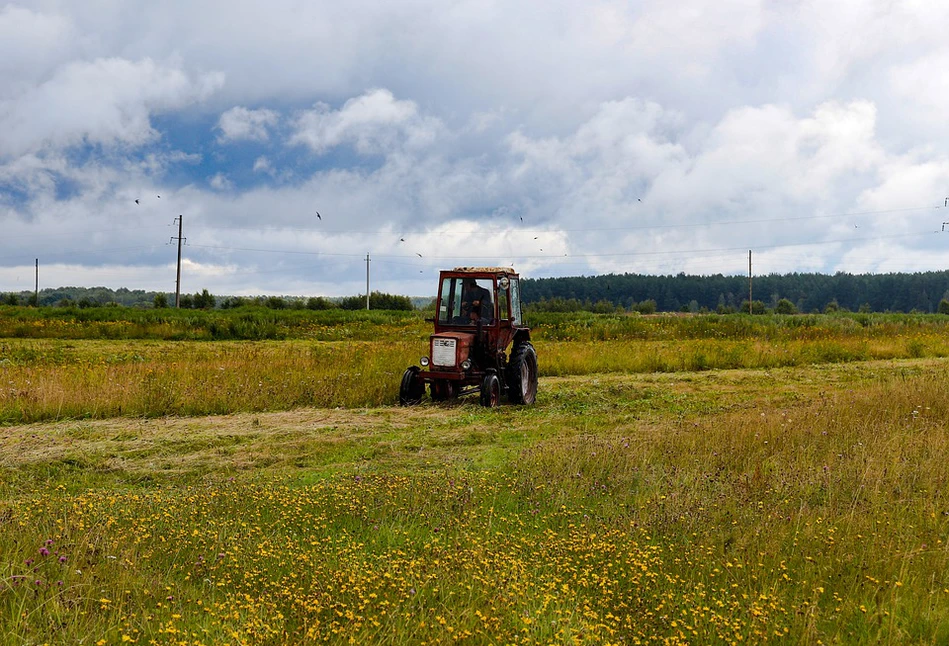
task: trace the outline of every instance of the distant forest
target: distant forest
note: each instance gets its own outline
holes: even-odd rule
[[[612,274],[599,276],[527,279],[522,281],[523,300],[549,310],[565,307],[569,309],[603,309],[606,305],[628,310],[653,308],[658,311],[739,311],[748,308],[749,281],[747,276],[698,276],[682,274],[661,276],[632,274]],[[821,312],[835,309],[855,311],[932,313],[945,310],[946,305],[940,306],[941,301],[949,298],[949,271],[916,273],[860,274],[839,273],[832,275],[809,273],[796,273],[781,275],[755,276],[752,281],[752,295],[756,310],[767,309],[801,312]]]
[[[748,310],[749,278],[741,276],[724,276],[611,274],[601,276],[525,279],[521,283],[522,301],[531,308],[550,311],[590,310],[595,311],[691,311],[730,312]],[[796,273],[783,275],[754,276],[752,311],[802,312],[806,313],[838,310],[885,312],[945,312],[949,307],[949,271],[878,274],[833,274]],[[104,287],[64,287],[39,290],[39,306],[67,306],[90,307],[114,305],[145,308],[174,305],[174,294],[121,288],[115,290]],[[200,293],[181,295],[182,306],[189,308],[225,308],[254,305],[280,309],[363,309],[366,295],[341,298],[276,296],[250,298],[212,295],[203,289]],[[370,299],[371,309],[408,309],[430,307],[431,297],[413,298],[373,292]],[[34,292],[0,293],[0,304],[34,305]]]
[[[0,293],[0,305],[38,305],[42,307],[77,307],[81,308],[119,306],[137,308],[161,308],[174,306],[174,293],[158,292],[120,288],[115,290],[104,287],[61,287],[53,289],[42,289],[37,294],[31,291]],[[304,297],[294,296],[262,296],[252,297],[230,296],[214,296],[205,289],[200,292],[180,295],[180,307],[184,309],[228,309],[246,306],[266,307],[272,309],[324,310],[337,308],[347,310],[365,309],[365,294],[355,296],[330,298],[319,296]],[[418,305],[427,304],[432,298],[416,300],[403,296],[387,294],[375,291],[370,294],[370,308],[384,310],[414,310]]]

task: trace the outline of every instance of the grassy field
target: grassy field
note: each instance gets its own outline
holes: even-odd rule
[[[535,324],[542,374],[537,406],[486,411],[471,400],[404,409],[393,406],[399,374],[425,350],[425,323],[405,318],[376,320],[377,338],[231,341],[105,340],[98,336],[0,339],[0,633],[4,643],[330,644],[934,643],[949,643],[949,462],[946,329],[941,317],[881,317],[848,317],[549,317]],[[358,321],[310,321],[313,327],[370,327]]]

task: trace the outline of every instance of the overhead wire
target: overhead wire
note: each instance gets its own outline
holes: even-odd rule
[[[504,252],[491,255],[459,255],[380,253],[372,253],[372,260],[379,263],[425,269],[431,267],[432,261],[453,261],[457,262],[498,261],[512,257],[523,261],[540,261],[545,266],[590,266],[585,261],[599,259],[666,257],[671,258],[679,255],[702,256],[690,259],[689,265],[717,265],[716,255],[726,262],[731,253],[748,249],[775,252],[775,250],[928,236],[940,231],[840,238],[831,240],[761,244],[749,243],[734,247],[644,250],[592,253],[512,253]],[[704,228],[730,225],[774,223],[838,218],[842,219],[884,214],[911,212],[944,208],[940,206],[931,206],[773,218],[755,218],[709,222],[671,223],[600,227],[527,229],[518,227],[487,227],[479,229],[467,229],[459,228],[438,232],[440,236],[449,233],[460,235],[479,233],[502,232],[514,234],[563,234],[585,232],[639,231],[655,229]],[[204,244],[192,242],[186,245],[191,248],[235,252],[310,256],[357,260],[362,263],[363,254],[304,250]],[[316,226],[307,228],[293,227],[245,227],[224,225],[212,227],[198,223],[192,226],[192,230],[302,231],[334,235],[365,233],[393,236],[395,230],[333,229]],[[108,254],[145,249],[158,249],[161,245],[152,245],[98,249],[97,254]],[[168,224],[139,227],[125,227],[93,231],[91,233],[109,233],[120,230],[166,228]],[[59,257],[81,256],[89,253],[89,248],[81,250],[66,250],[59,253]],[[233,273],[269,273],[289,270],[281,268],[274,270],[238,270]],[[399,237],[421,233],[428,234],[432,231],[417,232],[406,230]],[[70,233],[52,235],[75,235]],[[415,262],[403,262],[410,259]]]
[[[492,233],[515,232],[547,234],[588,232],[710,227],[740,224],[753,224],[787,222],[825,219],[862,217],[866,216],[939,209],[944,206],[925,206],[813,215],[714,221],[710,222],[685,222],[601,227],[555,228],[525,228],[517,226],[490,226],[474,229],[453,228],[438,232],[441,234],[464,235],[480,233]],[[227,230],[307,232],[336,234],[389,235],[425,234],[431,232],[424,230],[391,228],[387,230],[360,228],[339,229],[317,225],[310,227],[272,226],[263,227],[253,226],[219,225],[210,226],[197,223],[192,228],[215,230]]]

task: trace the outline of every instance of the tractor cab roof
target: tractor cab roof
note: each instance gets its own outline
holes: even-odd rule
[[[442,273],[482,275],[489,275],[493,276],[498,275],[517,275],[513,268],[507,267],[469,267],[457,267],[451,270],[442,271]]]

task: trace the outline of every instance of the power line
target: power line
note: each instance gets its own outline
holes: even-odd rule
[[[817,215],[702,222],[688,222],[602,227],[556,228],[525,228],[509,226],[491,226],[475,229],[465,229],[455,228],[438,231],[438,235],[468,235],[475,234],[512,232],[545,234],[620,231],[685,228],[695,228],[745,224],[774,223],[825,219],[862,217],[867,216],[938,209],[944,207],[937,206],[914,207]],[[370,229],[361,228],[347,229],[325,228],[317,226],[309,227],[276,226],[262,227],[213,225],[199,225],[195,229],[220,230],[232,230],[288,232],[310,232],[314,233],[375,235],[388,237],[395,236],[395,230],[381,230],[377,227]],[[407,230],[406,234],[428,234],[431,230]]]

